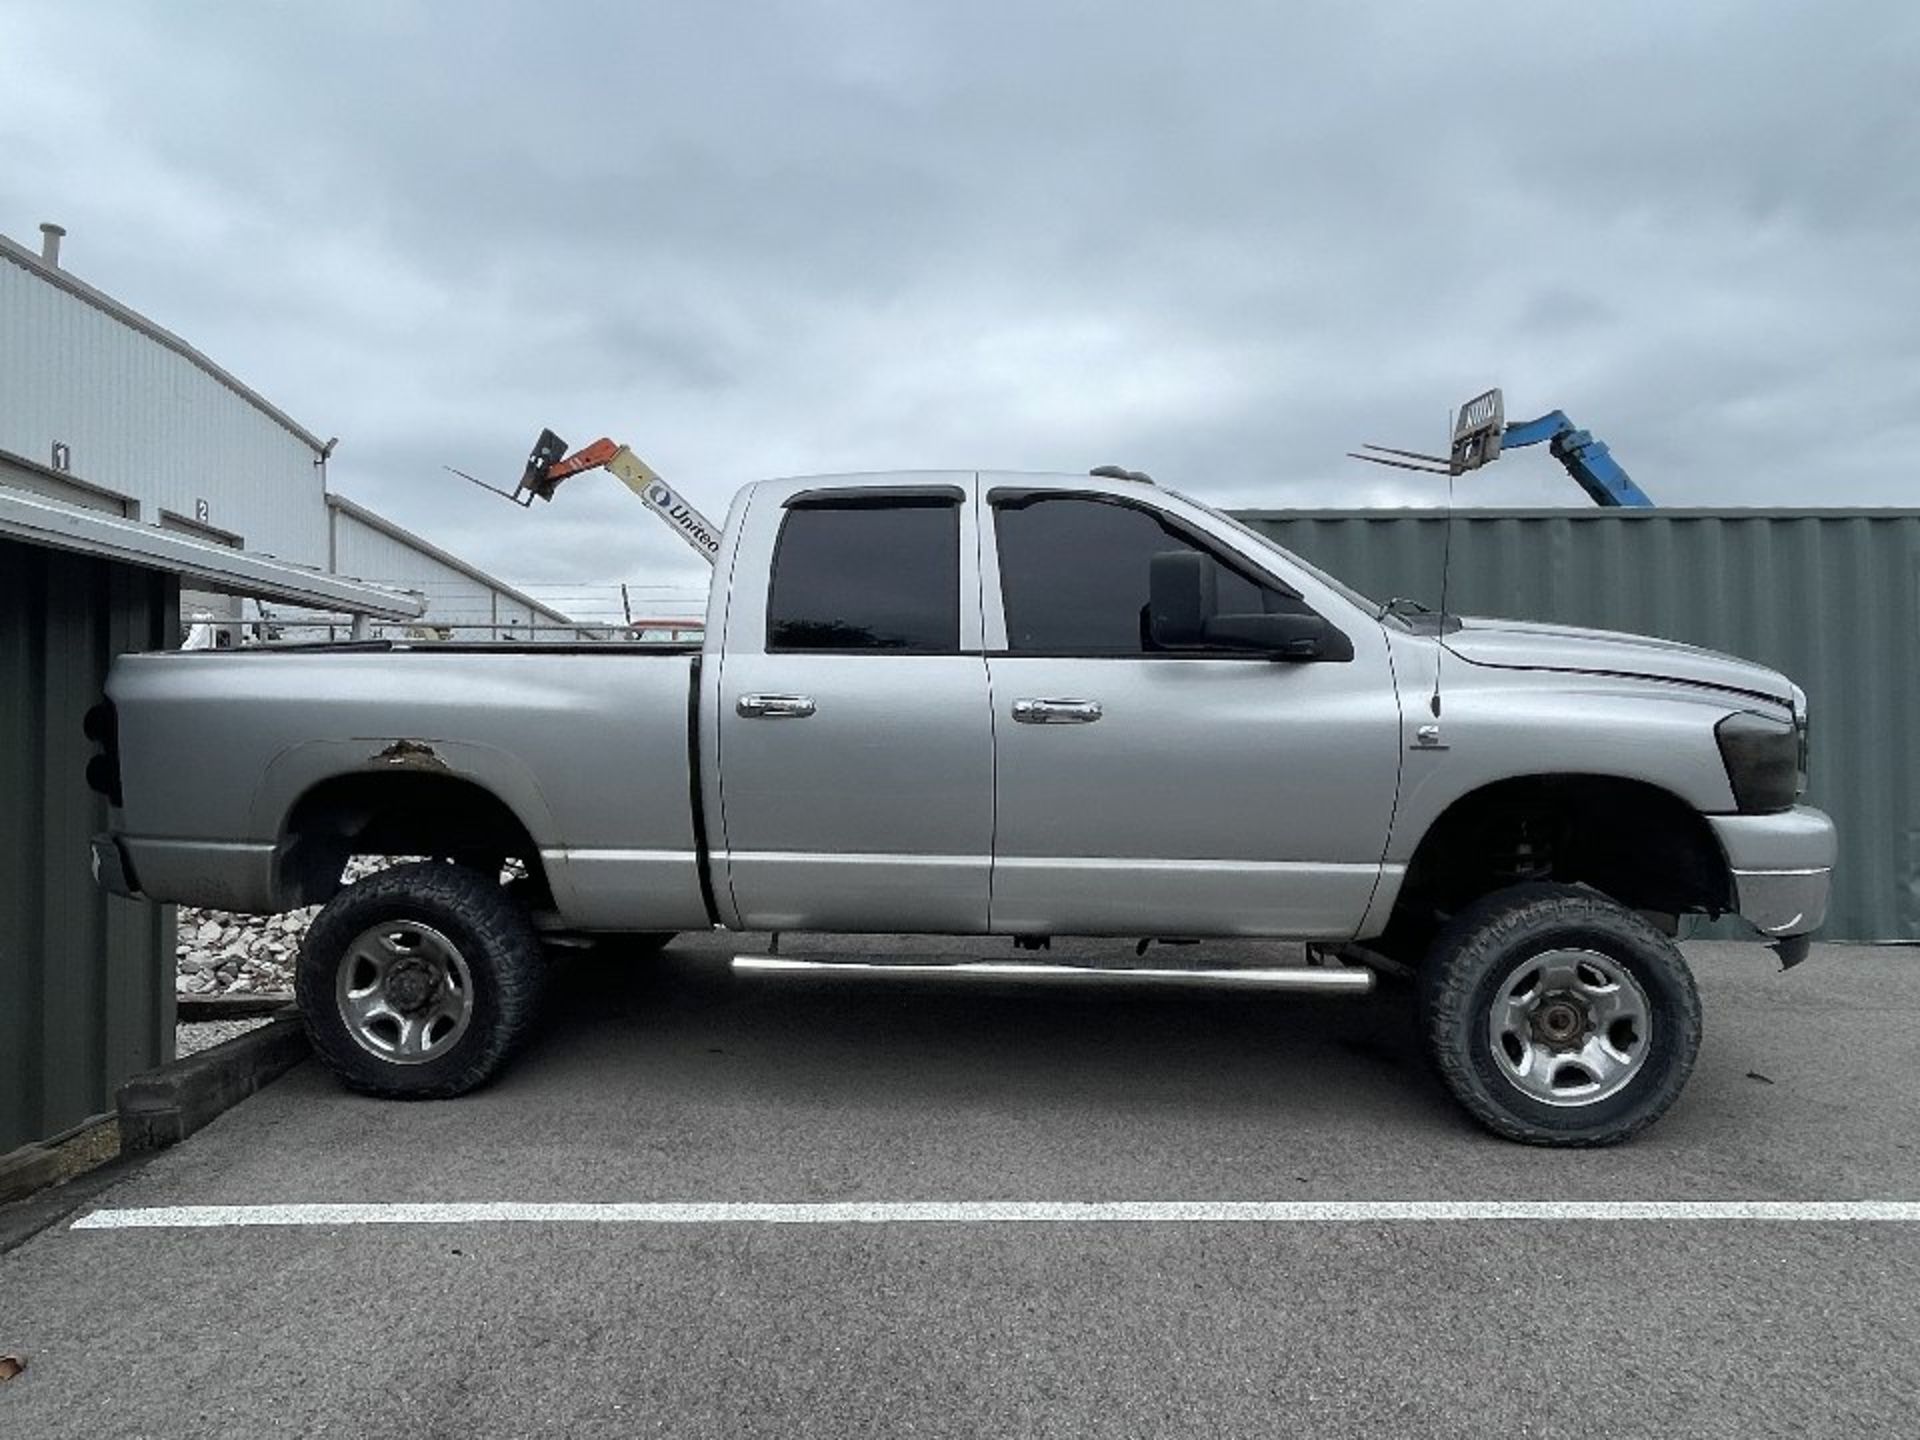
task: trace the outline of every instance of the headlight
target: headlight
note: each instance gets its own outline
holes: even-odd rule
[[[1765,813],[1791,808],[1802,785],[1803,727],[1793,722],[1775,720],[1755,713],[1743,712],[1729,716],[1716,726],[1716,737],[1737,806],[1744,813]]]

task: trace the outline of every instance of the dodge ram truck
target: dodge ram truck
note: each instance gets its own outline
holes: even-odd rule
[[[92,723],[113,826],[92,845],[99,880],[116,893],[256,913],[323,904],[302,946],[295,988],[317,1052],[349,1086],[390,1097],[453,1096],[492,1075],[533,1022],[548,945],[614,933],[657,938],[706,928],[1008,937],[1006,960],[941,967],[952,977],[1215,984],[1298,991],[1366,989],[1381,972],[1410,981],[1423,1043],[1445,1086],[1483,1127],[1523,1143],[1597,1146],[1636,1134],[1672,1104],[1694,1064],[1702,1024],[1696,987],[1673,938],[1684,915],[1741,915],[1797,963],[1824,917],[1836,839],[1828,817],[1804,804],[1807,697],[1776,671],[1677,643],[1590,630],[1442,615],[1368,599],[1231,518],[1138,476],[912,472],[760,481],[736,496],[721,535],[703,643],[691,647],[370,642],[121,656]],[[1263,967],[1063,966],[1036,954],[1053,936],[1274,938],[1308,942],[1309,964]],[[355,856],[422,857],[347,884],[342,870]],[[761,955],[764,969],[812,963]]]

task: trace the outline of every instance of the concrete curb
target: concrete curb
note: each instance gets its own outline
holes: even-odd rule
[[[66,1131],[38,1142],[29,1143],[0,1157],[0,1204],[9,1204],[96,1167],[118,1154],[118,1132],[112,1112],[93,1116]]]
[[[29,1144],[0,1157],[0,1205],[23,1198],[63,1178],[64,1170],[61,1158],[57,1152],[41,1145]]]
[[[308,1056],[310,1049],[304,1027],[297,1014],[285,1014],[250,1032],[173,1063],[132,1077],[119,1088],[117,1100],[121,1150],[127,1152],[155,1150],[180,1142]]]
[[[43,1189],[25,1198],[0,1206],[0,1255],[4,1255],[55,1224],[132,1174],[151,1157],[122,1155],[90,1170]]]

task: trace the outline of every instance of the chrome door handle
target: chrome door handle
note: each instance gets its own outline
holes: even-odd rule
[[[1012,707],[1012,717],[1016,722],[1031,724],[1085,724],[1099,720],[1104,712],[1098,701],[1070,699],[1038,699],[1024,698],[1015,700]]]
[[[737,714],[744,718],[807,718],[815,713],[816,705],[811,697],[799,695],[748,693],[740,696],[736,703]]]

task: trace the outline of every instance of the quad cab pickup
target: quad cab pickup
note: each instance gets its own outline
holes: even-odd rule
[[[1835,844],[1830,821],[1797,801],[1804,784],[1806,697],[1774,670],[1677,644],[1603,632],[1436,615],[1376,604],[1228,517],[1141,478],[952,472],[776,479],[742,489],[719,533],[704,643],[686,647],[360,643],[122,656],[111,673],[95,778],[117,807],[93,854],[102,883],[123,894],[259,913],[323,904],[299,960],[298,995],[319,1053],[351,1086],[389,1096],[452,1096],[489,1077],[533,1021],[546,938],[704,929],[1010,936],[1021,953],[1056,935],[1282,938],[1309,942],[1320,967],[1128,971],[1126,977],[1303,990],[1366,989],[1381,971],[1415,977],[1425,1044],[1447,1086],[1478,1122],[1516,1141],[1590,1146],[1625,1139],[1665,1111],[1693,1067],[1702,1022],[1694,983],[1671,937],[1681,914],[1744,915],[1795,961],[1824,917]],[[1112,973],[1010,954],[953,972],[1073,981]],[[433,856],[342,884],[353,856]]]

